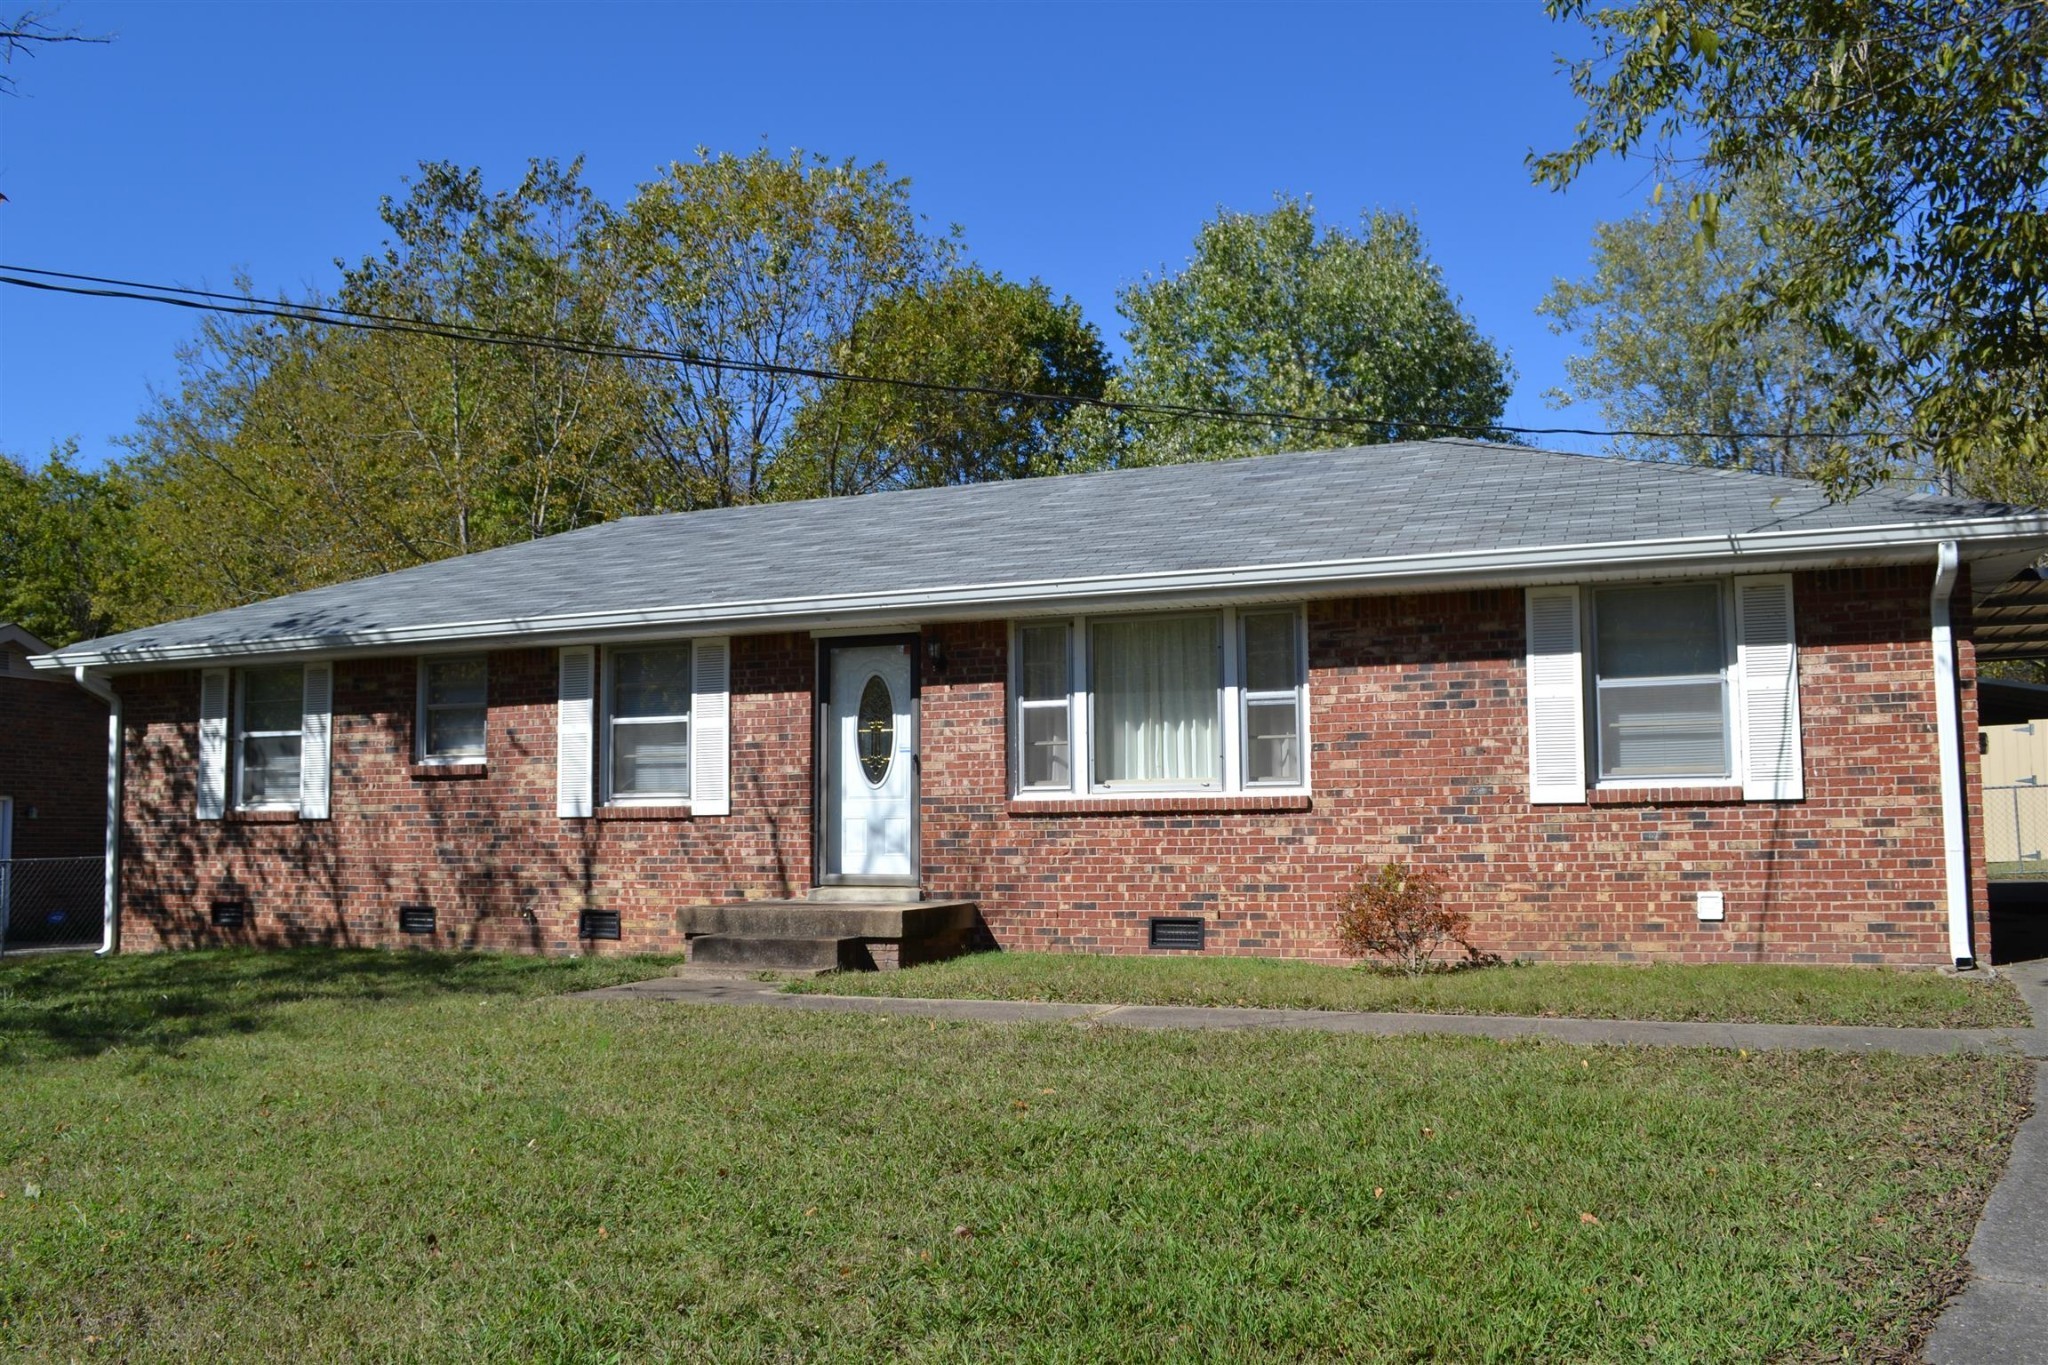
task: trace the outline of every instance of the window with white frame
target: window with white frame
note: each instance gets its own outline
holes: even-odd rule
[[[1071,626],[1065,622],[1027,625],[1018,627],[1017,712],[1018,783],[1022,789],[1072,790],[1072,718],[1070,644]]]
[[[484,761],[486,753],[488,663],[483,655],[423,659],[420,666],[419,759],[426,763],[471,763]]]
[[[1734,776],[1729,699],[1732,658],[1726,601],[1717,581],[1597,589],[1590,594],[1591,612],[1594,770],[1601,782],[1729,780]]]
[[[1011,725],[1015,790],[1027,797],[1127,791],[1204,793],[1305,788],[1305,684],[1300,613],[1293,609],[1258,608],[1019,623],[1015,631]]]
[[[690,643],[606,650],[606,763],[608,799],[615,802],[652,801],[689,801],[691,793],[690,734],[692,688]]]
[[[305,699],[304,668],[297,666],[238,669],[235,676],[235,804],[242,809],[297,809],[301,796],[301,768]]]
[[[1198,615],[1094,620],[1088,626],[1089,688],[1092,713],[1092,783],[1100,788],[1157,787],[1215,790],[1222,786],[1222,663],[1220,615]]]
[[[1239,618],[1243,655],[1241,673],[1244,746],[1244,781],[1247,786],[1300,786],[1302,781],[1302,677],[1299,616],[1294,611],[1243,613]]]

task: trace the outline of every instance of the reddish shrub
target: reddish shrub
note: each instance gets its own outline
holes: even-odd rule
[[[1442,879],[1432,871],[1391,860],[1360,881],[1337,904],[1339,949],[1349,957],[1376,956],[1412,975],[1421,975],[1445,960],[1446,950],[1454,945],[1462,949],[1465,962],[1481,962],[1482,954],[1468,941],[1470,914],[1445,903]]]

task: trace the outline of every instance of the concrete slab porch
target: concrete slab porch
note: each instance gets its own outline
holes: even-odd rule
[[[692,961],[725,968],[813,971],[824,969],[859,970],[932,961],[962,951],[979,922],[977,901],[964,898],[921,900],[849,898],[842,893],[828,898],[763,900],[680,907],[676,913],[678,930],[689,940]]]

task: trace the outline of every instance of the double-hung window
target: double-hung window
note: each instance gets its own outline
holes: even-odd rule
[[[1194,794],[1305,788],[1305,692],[1301,618],[1298,610],[1257,608],[1018,623],[1014,633],[1011,728],[1013,787],[1023,797],[1129,792]]]
[[[1072,683],[1070,653],[1071,624],[1064,622],[1023,625],[1017,629],[1017,736],[1018,784],[1021,788],[1066,791],[1072,789]]]
[[[297,666],[238,669],[236,676],[234,739],[235,805],[241,809],[297,809],[301,799],[301,770],[304,716],[304,668]]]
[[[1534,586],[1526,590],[1529,792],[1536,805],[1587,802],[1589,789],[1655,790],[1676,787],[1738,788],[1743,799],[1780,801],[1804,798],[1794,581],[1789,574],[1766,574],[1668,583]]]
[[[486,756],[488,666],[484,655],[423,659],[420,667],[419,758],[422,763],[481,763]]]
[[[1720,583],[1710,581],[1640,587],[1602,588],[1592,592],[1593,674],[1598,719],[1593,729],[1599,779],[1610,783],[1643,780],[1725,781],[1733,777],[1728,678],[1733,660],[1728,641],[1727,610]]]
[[[613,803],[687,801],[691,798],[690,734],[692,692],[690,643],[610,650],[606,652],[607,700],[605,711],[608,797]]]
[[[1244,782],[1248,786],[1294,787],[1302,784],[1302,679],[1299,617],[1294,611],[1245,613],[1238,618],[1243,641],[1242,692],[1244,748]]]

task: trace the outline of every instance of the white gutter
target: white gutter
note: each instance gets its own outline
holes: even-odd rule
[[[1931,599],[1937,734],[1940,776],[1944,863],[1951,956],[1957,969],[1974,967],[1965,833],[1964,779],[1959,718],[1957,665],[1951,620],[1950,600],[1960,560],[1956,542],[1944,540],[1937,548],[1935,576]]]
[[[74,668],[74,678],[79,686],[109,706],[106,784],[106,821],[104,845],[103,902],[103,936],[99,956],[113,955],[118,946],[119,841],[121,822],[123,710],[121,697],[104,679],[92,676],[84,666]]]
[[[609,633],[661,630],[784,629],[878,620],[930,620],[948,613],[1004,615],[1024,609],[1051,610],[1195,595],[1281,591],[1298,595],[1568,581],[1626,570],[1708,573],[1739,566],[1746,571],[1786,569],[1858,555],[1911,563],[1936,543],[1962,540],[2035,549],[2048,538],[2048,516],[2032,515],[1805,531],[1703,536],[1301,563],[952,586],[936,589],[691,604],[264,637],[252,640],[118,648],[112,652],[69,649],[31,659],[41,669],[191,664],[232,658],[307,657],[371,649],[515,639],[528,644],[589,643]]]

